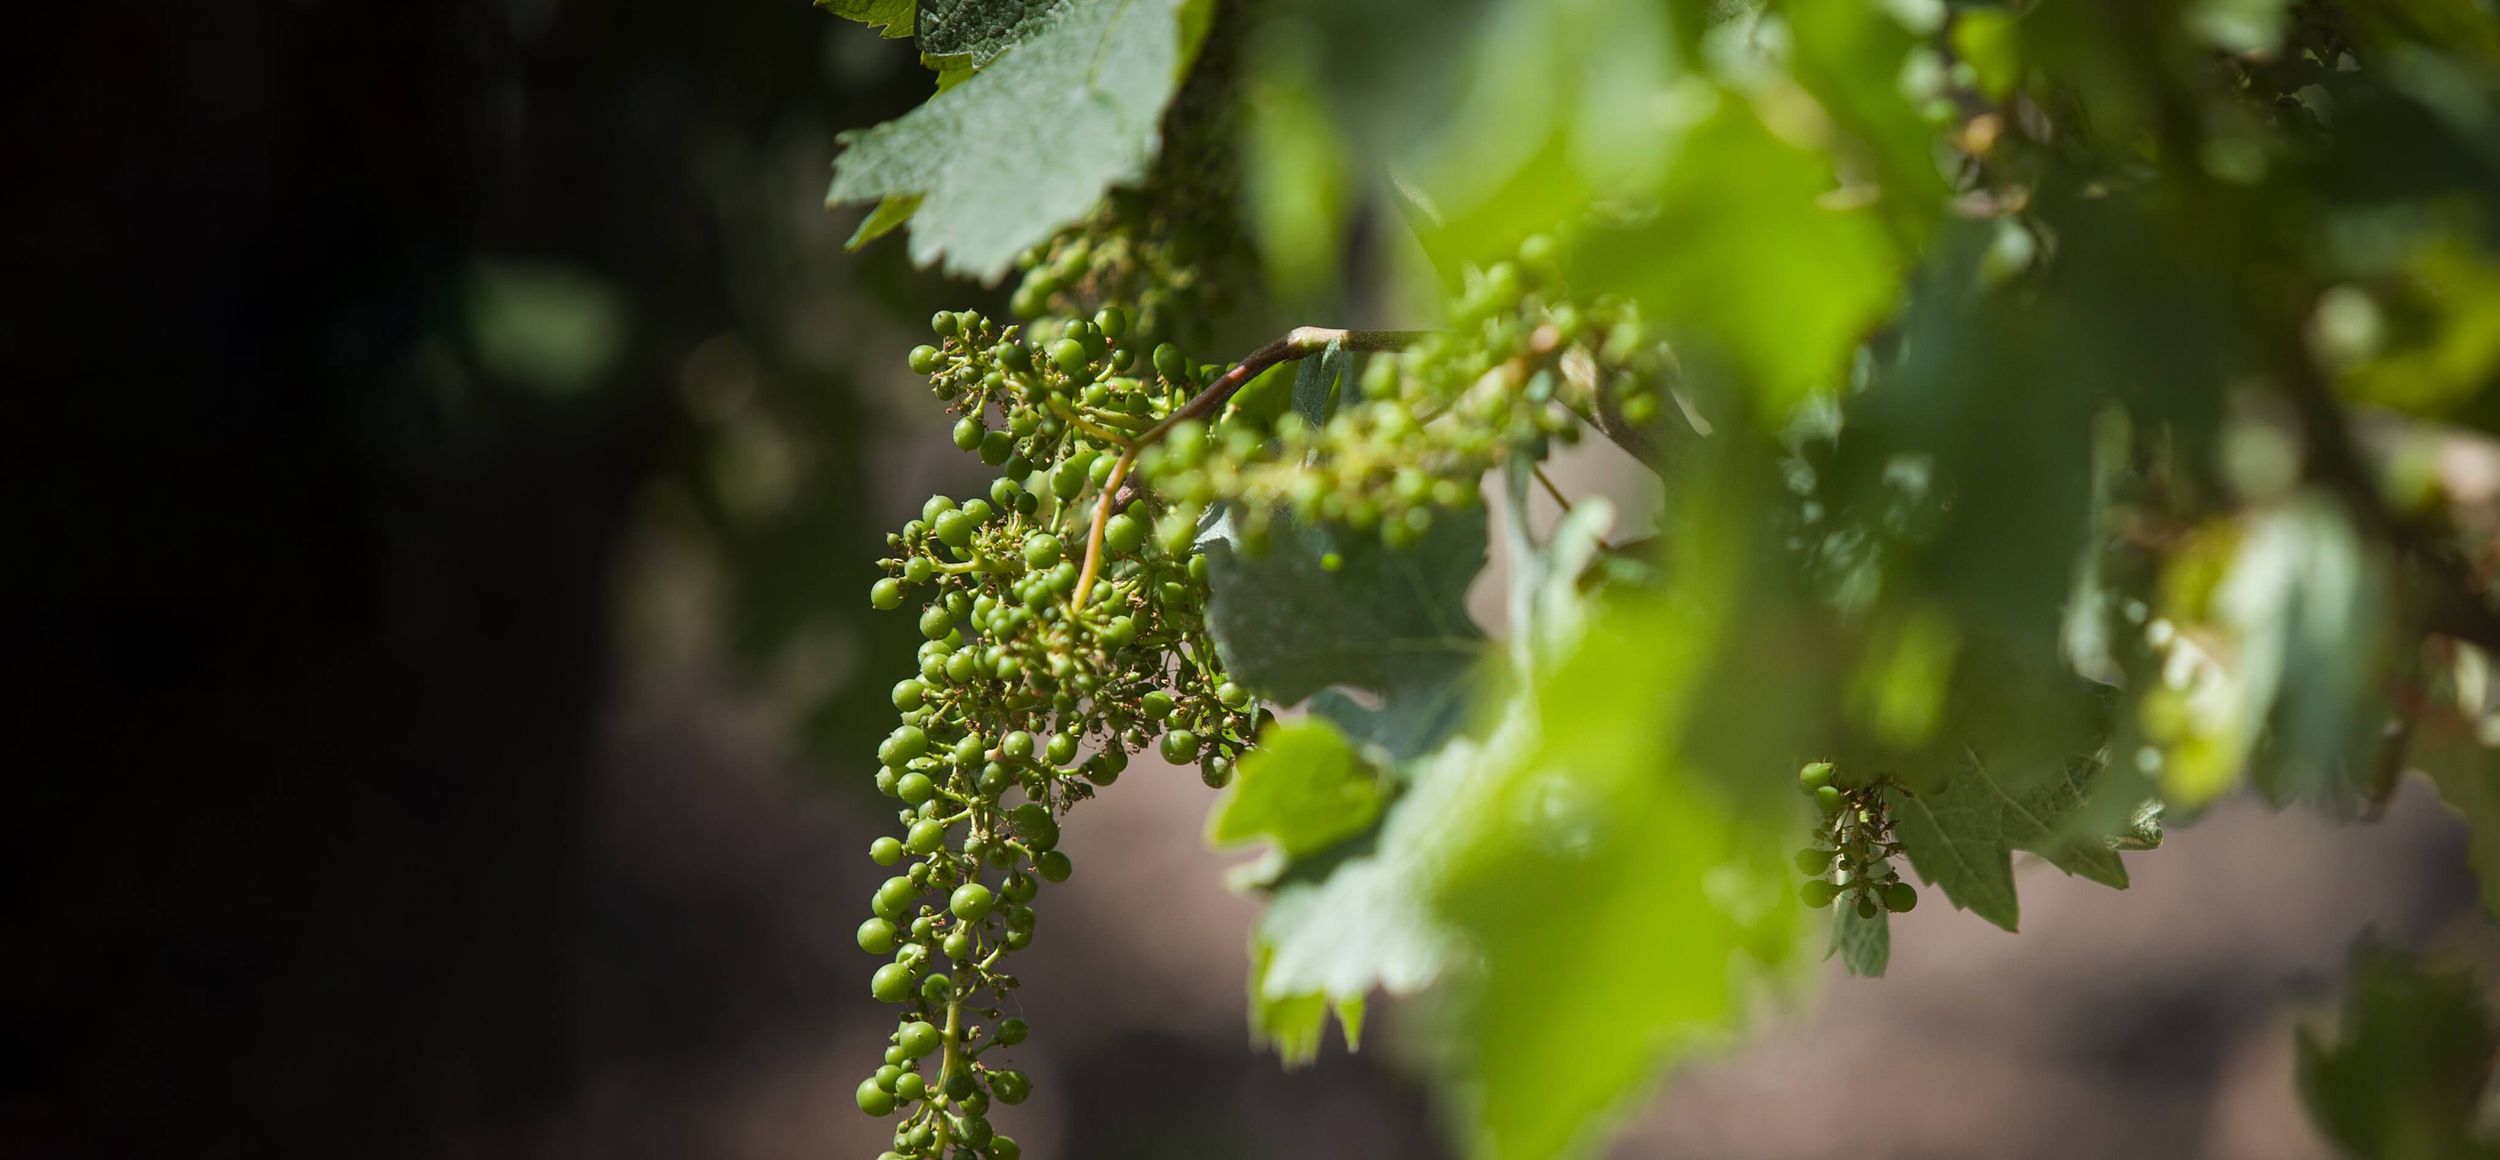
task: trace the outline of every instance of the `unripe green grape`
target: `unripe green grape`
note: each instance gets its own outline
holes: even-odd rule
[[[1062,338],[1050,345],[1048,353],[1054,366],[1064,373],[1073,375],[1083,369],[1088,361],[1089,356],[1084,344],[1074,338]]]
[[[891,922],[885,919],[873,917],[861,923],[856,933],[857,943],[863,951],[875,955],[883,955],[892,953],[897,941],[896,930]]]
[[[968,415],[959,420],[953,427],[951,435],[954,444],[961,450],[969,452],[977,451],[987,431],[986,426],[979,417]]]
[[[906,1071],[897,1077],[894,1087],[894,1093],[898,1101],[905,1103],[917,1102],[926,1095],[926,1080],[918,1072]]]
[[[1043,880],[1053,883],[1065,882],[1072,873],[1072,862],[1067,853],[1054,849],[1043,853],[1036,859],[1035,866],[1037,872]]]
[[[934,930],[934,917],[923,915],[913,919],[908,929],[911,938],[917,942],[924,942],[930,937]]]
[[[923,1058],[937,1051],[943,1044],[943,1035],[937,1027],[926,1021],[913,1020],[904,1023],[898,1028],[896,1041],[908,1057],[915,1059]]]
[[[966,684],[980,675],[980,658],[975,650],[967,648],[951,653],[945,662],[945,671],[948,678],[956,684]]]
[[[882,866],[892,866],[899,862],[904,852],[903,844],[888,835],[874,840],[869,848],[872,861]]]
[[[993,1039],[1002,1046],[1015,1046],[1024,1040],[1028,1032],[1028,1026],[1025,1020],[1019,1017],[1009,1017],[1000,1022]]]
[[[1806,882],[1799,888],[1799,896],[1806,906],[1817,909],[1829,906],[1838,895],[1839,888],[1830,882],[1818,878]]]
[[[941,948],[948,957],[959,961],[968,960],[973,949],[973,942],[968,932],[960,928],[948,933],[942,941]]]
[[[1111,648],[1123,648],[1134,641],[1137,629],[1133,619],[1126,616],[1119,616],[1112,619],[1104,628],[1101,634],[1102,641]]]
[[[1014,453],[1014,437],[1006,431],[993,429],[984,435],[977,449],[977,455],[982,463],[992,466],[999,466],[1007,463]]]
[[[921,756],[927,752],[928,740],[925,731],[914,725],[903,725],[898,727],[888,736],[896,751],[905,761]]]
[[[1918,892],[1908,882],[1892,881],[1879,888],[1883,908],[1892,913],[1907,913],[1917,905]]]
[[[1194,732],[1186,729],[1177,729],[1164,734],[1160,743],[1160,753],[1166,761],[1175,764],[1184,764],[1196,759],[1200,746],[1200,740]]]
[[[1124,556],[1133,555],[1143,544],[1146,529],[1140,522],[1125,514],[1112,516],[1105,524],[1105,544],[1113,553]],[[895,597],[899,603],[900,594],[898,590]]]
[[[1034,754],[1036,747],[1036,739],[1031,732],[1023,730],[1015,730],[1006,734],[1001,741],[1000,748],[1003,755],[1008,759],[1019,762],[1029,760]]]
[[[933,973],[922,981],[920,990],[923,1000],[932,1004],[939,1004],[945,1002],[952,990],[952,982],[950,977],[942,973]]]
[[[897,710],[908,711],[920,708],[925,701],[926,687],[920,680],[907,678],[893,686],[891,697],[892,703]]]
[[[935,793],[935,785],[926,775],[915,771],[901,775],[896,784],[897,795],[907,804],[917,806],[931,799]]]
[[[871,983],[872,994],[879,1002],[894,1003],[902,1002],[911,994],[912,980],[911,968],[899,963],[890,963],[880,967],[874,974]]]
[[[999,362],[1011,370],[1021,373],[1031,372],[1033,365],[1030,348],[1021,342],[1006,342],[1000,344],[994,352]]]
[[[900,848],[915,856],[925,856],[938,850],[943,844],[946,827],[943,823],[933,819],[923,819],[913,824]]]
[[[893,1063],[887,1063],[877,1069],[871,1080],[882,1090],[892,1094],[902,1072],[901,1066]]]
[[[939,311],[932,318],[931,328],[936,335],[942,338],[955,337],[959,329],[959,320],[953,312]]]
[[[933,871],[928,863],[915,863],[908,870],[906,875],[916,887],[927,888]]]
[[[1022,551],[1028,566],[1035,569],[1048,568],[1059,562],[1063,554],[1063,546],[1057,537],[1047,532],[1035,532],[1025,540]]]
[[[985,886],[975,881],[956,888],[949,901],[949,909],[958,918],[968,922],[978,922],[987,917],[994,905],[993,893]]]
[[[1202,783],[1212,789],[1222,789],[1230,784],[1234,771],[1234,762],[1230,759],[1219,755],[1210,757],[1200,765]]]
[[[1011,828],[1030,843],[1035,850],[1048,850],[1056,845],[1059,835],[1059,827],[1047,806],[1037,802],[1027,802],[1010,811],[1008,820]]]
[[[1813,791],[1813,796],[1817,806],[1826,814],[1837,814],[1843,809],[1846,803],[1841,791],[1835,787],[1826,785]]]
[[[1062,501],[1073,500],[1083,491],[1088,481],[1087,470],[1090,466],[1090,462],[1081,463],[1073,459],[1058,464],[1051,474],[1050,484],[1053,494]]]
[[[1021,1154],[1020,1145],[1010,1137],[1002,1135],[993,1137],[988,1146],[988,1160],[1020,1160]]]
[[[1105,306],[1094,315],[1093,323],[1105,335],[1113,339],[1119,338],[1127,331],[1128,317],[1125,311],[1116,306]]]
[[[1103,760],[1101,754],[1087,761],[1083,767],[1083,773],[1089,782],[1097,786],[1109,786],[1118,780],[1122,767],[1114,765]]]
[[[951,547],[960,548],[968,546],[977,527],[976,522],[960,511],[946,511],[931,522],[931,533],[941,542]]]
[[[952,748],[951,755],[954,764],[961,766],[969,766],[982,760],[986,747],[986,743],[979,733],[971,733],[958,740]]]
[[[896,792],[897,774],[893,769],[880,767],[874,776],[874,784],[880,794],[884,796],[894,796]]]
[[[924,584],[934,579],[936,572],[936,564],[927,558],[916,556],[904,562],[904,581],[910,584]]]
[[[1174,345],[1167,343],[1157,346],[1153,352],[1152,363],[1157,373],[1167,382],[1177,385],[1185,383],[1189,380],[1190,366],[1187,357]]]
[[[1817,848],[1807,848],[1797,851],[1794,857],[1795,863],[1799,871],[1810,876],[1818,876],[1829,870],[1832,862],[1832,855],[1830,851]]]
[[[1055,766],[1064,765],[1073,759],[1079,746],[1078,738],[1069,733],[1062,732],[1051,735],[1046,744],[1044,753],[1045,760]]]
[[[986,1119],[977,1115],[969,1115],[956,1117],[954,1121],[956,1137],[969,1147],[978,1150],[990,1143],[993,1137],[993,1129]]]
[[[879,888],[874,897],[874,908],[881,917],[891,918],[905,911],[918,896],[920,890],[908,877],[900,875],[888,878]]]
[[[872,1116],[882,1117],[891,1114],[895,1106],[894,1096],[882,1089],[873,1077],[862,1082],[855,1093],[859,1109]]]
[[[933,605],[925,610],[919,622],[919,626],[925,638],[934,640],[943,638],[954,628],[953,619],[941,605]]]
[[[1168,692],[1161,690],[1153,690],[1144,695],[1139,702],[1140,712],[1149,719],[1160,721],[1170,716],[1176,706],[1174,700]]]
[[[908,353],[907,362],[910,368],[915,374],[926,375],[932,374],[938,369],[942,353],[935,347],[924,344],[915,347]]]
[[[879,610],[891,610],[900,606],[904,595],[902,582],[895,578],[887,577],[873,582],[871,590],[871,606]]]
[[[1855,898],[1854,907],[1859,919],[1871,919],[1883,909],[1876,899],[1864,892],[1859,892]]]
[[[1001,763],[991,762],[984,765],[977,779],[978,788],[985,794],[995,796],[1013,785],[1016,779],[1014,773]]]

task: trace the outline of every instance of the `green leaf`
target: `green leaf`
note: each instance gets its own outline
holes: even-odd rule
[[[1776,138],[1743,99],[1727,94],[1715,114],[1686,134],[1655,208],[1636,224],[1597,232],[1575,247],[1573,281],[1592,290],[1625,293],[1639,300],[1646,314],[1731,364],[1751,387],[1765,413],[1776,423],[1813,392],[1837,386],[1852,351],[1895,303],[1898,258],[1877,220],[1863,212],[1825,208],[1821,199],[1836,186],[1828,157]]]
[[[1198,0],[1071,0],[1054,19],[1024,35],[1015,49],[898,120],[845,135],[828,204],[918,195],[924,200],[910,227],[913,260],[967,276],[995,280],[1020,251],[1089,212],[1111,185],[1142,178],[1158,147],[1160,119],[1196,49],[1191,26],[1205,18]]]
[[[913,36],[915,29],[915,0],[816,0],[818,6],[838,16],[868,24],[885,38],[893,39]]]
[[[845,244],[845,250],[856,250],[906,223],[919,208],[923,198],[917,195],[887,196],[864,218]]]
[[[1302,1067],[1317,1059],[1324,1035],[1326,1018],[1334,1010],[1349,1050],[1359,1050],[1366,1003],[1361,997],[1331,1002],[1323,992],[1312,992],[1271,997],[1266,994],[1267,969],[1273,957],[1272,949],[1256,945],[1248,989],[1252,1045],[1274,1049],[1287,1069]]]
[[[1838,906],[1826,959],[1838,954],[1844,966],[1851,974],[1864,977],[1881,977],[1887,969],[1890,949],[1889,911],[1880,909],[1871,917],[1860,917],[1854,905],[1845,902]]]
[[[1351,358],[1344,350],[1341,343],[1332,341],[1320,354],[1302,360],[1293,385],[1292,404],[1294,410],[1306,423],[1322,427],[1333,417],[1344,395]]]
[[[1287,859],[1300,859],[1370,828],[1382,810],[1385,796],[1379,776],[1364,762],[1333,725],[1320,718],[1272,725],[1239,763],[1234,781],[1219,797],[1208,818],[1206,837],[1211,846],[1220,847],[1265,838]]]
[[[2500,1028],[2470,973],[2431,973],[2409,956],[2364,942],[2356,951],[2339,1037],[2332,1043],[2305,1028],[2299,1037],[2299,1088],[2314,1120],[2325,1135],[2357,1157],[2434,1160],[2500,1156],[2500,1141],[2484,1130],[2479,1113],[2500,1047]]]
[[[2428,775],[2438,789],[2441,801],[2465,820],[2469,840],[2469,859],[2476,875],[2485,910],[2500,917],[2500,762],[2495,762],[2494,753],[2471,738],[2441,730],[2424,732],[2415,737],[2409,761]]]
[[[2064,871],[2121,890],[2128,884],[2120,856],[2104,842],[2068,834],[2067,821],[2083,807],[2100,763],[2081,759],[2035,781],[2008,785],[1974,753],[1968,753],[1968,764],[1953,775],[1940,790],[1914,796],[1898,789],[1887,791],[1897,839],[1922,878],[1941,889],[1956,908],[1965,909],[2010,932],[2018,928],[2019,908],[2011,865],[2012,850],[2036,851]]]
[[[1378,699],[1376,709],[1342,692],[1314,697],[1312,709],[1336,722],[1349,737],[1400,759],[1425,751],[1449,733],[1463,714],[1468,672],[1484,650],[1484,637],[1465,609],[1466,589],[1486,560],[1486,530],[1482,508],[1444,511],[1412,549],[1387,549],[1374,533],[1309,526],[1278,516],[1263,554],[1251,559],[1219,536],[1209,544],[1211,593],[1207,621],[1232,679],[1271,701],[1289,705],[1339,685],[1364,690]]]
[[[964,58],[973,68],[983,67],[1048,24],[1060,6],[1059,0],[919,0],[918,41],[924,55],[941,58]]]
[[[1455,814],[1448,874],[1438,880],[1437,903],[1477,955],[1454,1022],[1467,1108],[1467,1151],[1485,1157],[1549,1156],[1580,1148],[1667,1065],[1730,1034],[1757,988],[1790,960],[1806,914],[1791,894],[1786,820],[1749,815],[1733,804],[1716,780],[1680,762],[1675,749],[1712,634],[1706,613],[1724,598],[1685,593],[1600,617],[1549,678],[1518,700],[1518,724],[1501,731],[1470,780],[1468,806]]]

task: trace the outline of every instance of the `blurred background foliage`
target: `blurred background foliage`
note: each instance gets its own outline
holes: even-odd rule
[[[2473,1148],[2493,1048],[2480,987],[2365,949],[2340,1028],[2330,1016],[2355,933],[2489,968],[2495,951],[2463,867],[2499,877],[2489,544],[2500,525],[2492,202],[2500,187],[2500,23],[2469,0],[1777,3],[1140,4],[1155,51],[1228,69],[1240,124],[1215,145],[1246,250],[1201,356],[1220,359],[1292,322],[1429,322],[1465,270],[1551,232],[1575,286],[1634,298],[1676,341],[1689,403],[1720,434],[1686,441],[1659,523],[1666,575],[1514,684],[1547,727],[1487,773],[1418,897],[1483,953],[1450,1005],[1288,1074],[1243,1034],[1250,910],[1197,845],[1208,796],[1187,777],[1135,778],[1070,827],[1082,872],[1028,976],[1051,1035],[1022,1137],[1034,1156],[1541,1154],[1626,1123],[1625,1155],[2459,1155]],[[11,425],[22,798],[6,813],[1,1152],[38,1155],[782,1156],[877,1147],[847,1096],[880,1023],[844,935],[871,881],[866,760],[912,629],[860,600],[884,535],[928,494],[979,480],[901,360],[937,307],[1007,312],[1016,286],[944,280],[911,264],[916,239],[841,251],[868,208],[819,208],[836,133],[907,117],[937,83],[905,45],[793,2],[714,7],[478,0],[389,12],[299,0],[219,7],[112,2],[33,13],[17,41],[7,243],[34,292],[5,329],[29,410]],[[2098,780],[2058,832],[1997,833],[1997,871],[1948,885],[1892,931],[1891,976],[1804,996],[1813,932],[1781,872],[1805,819],[1789,779],[1813,757],[1965,785],[1973,751],[2021,797],[2093,754]],[[2025,869],[2019,940],[1948,908],[2015,925],[2015,869],[2126,833],[2153,798],[2190,822],[2116,897]],[[1156,112],[1089,127],[1042,106],[1025,130],[1092,169],[1080,217],[1105,186],[1156,176]],[[1650,485],[1592,451],[1557,470],[1639,512]],[[1685,1071],[1646,1117],[1654,1077],[1744,1025],[1754,1046]],[[956,221],[979,226],[1022,189],[975,174]],[[2376,820],[2334,829],[2249,799]],[[989,273],[1068,222],[990,248]]]

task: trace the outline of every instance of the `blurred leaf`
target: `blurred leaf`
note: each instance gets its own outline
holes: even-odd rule
[[[1287,1068],[1298,1068],[1316,1060],[1322,1043],[1327,1016],[1334,1010],[1349,1050],[1359,1050],[1366,1003],[1360,997],[1331,1003],[1323,993],[1308,993],[1269,998],[1265,987],[1273,951],[1255,944],[1248,992],[1252,1045],[1273,1048]]]
[[[1914,795],[1897,790],[1887,791],[1897,839],[1922,879],[1942,889],[1949,901],[2010,932],[2018,928],[2019,908],[2011,863],[2012,850],[2036,851],[2065,872],[2123,890],[2128,880],[2122,860],[2106,843],[2067,834],[2067,818],[2082,806],[2100,767],[2098,761],[2074,761],[2034,785],[2009,787],[1973,752],[1967,763],[1940,790]]]
[[[1436,905],[1462,931],[1481,965],[1457,997],[1453,1028],[1468,1107],[1466,1149],[1479,1156],[1545,1156],[1580,1150],[1668,1064],[1730,1033],[1756,987],[1793,959],[1806,914],[1791,895],[1786,815],[1766,819],[1737,810],[1714,782],[1672,756],[1744,570],[1746,527],[1696,501],[1682,510],[1678,537],[1713,548],[1684,560],[1668,589],[1598,613],[1576,639],[1543,638],[1555,654],[1536,667],[1551,672],[1519,692],[1484,750],[1449,838],[1450,871],[1437,884]]]
[[[627,303],[610,285],[578,269],[541,262],[481,261],[470,271],[465,302],[468,331],[478,360],[489,373],[515,384],[555,395],[573,394],[595,385],[621,354],[627,342]]]
[[[1915,93],[1909,79],[1921,75],[1943,76],[1944,65],[1925,41],[1927,29],[1915,36],[1896,13],[1903,5],[1884,6],[1857,0],[1801,0],[1782,5],[1794,42],[1793,71],[1847,135],[1862,145],[1882,183],[1883,212],[1919,237],[1942,212],[1950,190],[1935,160],[1939,133],[1919,104],[1942,95]]]
[[[1831,941],[1825,957],[1839,956],[1844,966],[1851,974],[1863,977],[1882,977],[1888,966],[1890,943],[1889,911],[1878,909],[1872,917],[1861,917],[1854,906],[1845,903],[1836,907],[1837,915],[1832,926]]]
[[[2366,942],[2356,949],[2340,1033],[2334,1043],[2305,1028],[2299,1036],[2299,1087],[2321,1132],[2353,1155],[2383,1160],[2450,1160],[2500,1156],[2500,1142],[2487,1131],[2479,1115],[2500,1049],[2500,1030],[2473,977],[2466,973],[2433,973],[2409,956]]]
[[[924,199],[911,227],[912,258],[970,277],[995,280],[1020,250],[1089,212],[1110,185],[1142,178],[1158,146],[1160,118],[1191,62],[1191,21],[1203,27],[1203,0],[1071,0],[1046,24],[1024,31],[1016,50],[893,122],[843,135],[829,204],[918,195]]]
[[[1723,98],[1716,113],[1686,134],[1654,211],[1635,224],[1599,231],[1574,249],[1574,279],[1597,291],[1628,293],[1674,334],[1688,334],[1700,347],[1729,359],[1758,397],[1760,413],[1779,423],[1810,394],[1839,386],[1852,349],[1895,303],[1898,258],[1875,219],[1863,213],[1828,209],[1820,201],[1834,186],[1829,159],[1776,138],[1743,99]]]
[[[1962,9],[1954,18],[1951,39],[1956,55],[1974,69],[1981,90],[1993,100],[2003,100],[2019,82],[2022,65],[2016,14],[2001,8],[1972,7]]]
[[[1252,57],[1258,69],[1245,85],[1244,194],[1249,225],[1274,293],[1286,302],[1318,302],[1334,295],[1356,189],[1348,165],[1349,148],[1325,105],[1316,71],[1321,61],[1307,39],[1307,27],[1290,22],[1274,26]]]
[[[817,5],[838,16],[868,24],[885,38],[892,39],[913,36],[915,29],[915,0],[816,0]]]
[[[1485,561],[1486,535],[1482,508],[1444,511],[1416,546],[1403,552],[1382,546],[1378,534],[1304,525],[1278,515],[1263,554],[1253,559],[1220,540],[1209,545],[1211,571],[1208,622],[1228,671],[1236,681],[1271,701],[1289,705],[1338,685],[1362,689],[1379,698],[1376,710],[1342,694],[1315,699],[1313,709],[1335,721],[1349,737],[1402,758],[1426,750],[1457,724],[1465,709],[1466,677],[1484,648],[1483,635],[1465,610],[1466,589]]]
[[[1299,859],[1368,829],[1381,812],[1385,796],[1380,779],[1330,723],[1317,718],[1271,725],[1240,761],[1233,784],[1223,792],[1209,814],[1206,837],[1210,845],[1222,847],[1265,837],[1287,859]]]

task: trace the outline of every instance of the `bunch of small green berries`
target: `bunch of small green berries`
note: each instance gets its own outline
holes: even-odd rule
[[[1798,870],[1809,878],[1798,891],[1805,905],[1819,910],[1845,898],[1860,918],[1872,918],[1882,912],[1903,913],[1916,907],[1916,889],[1898,877],[1892,862],[1901,849],[1893,840],[1883,779],[1838,773],[1831,762],[1813,762],[1801,768],[1799,789],[1814,800],[1822,816],[1813,828],[1813,843],[1795,854]]]
[[[1039,348],[971,313],[940,313],[931,324],[940,344],[914,349],[909,361],[962,416],[955,442],[1006,472],[975,498],[934,497],[896,534],[869,597],[879,610],[915,608],[922,636],[918,672],[893,686],[900,722],[879,746],[876,789],[897,802],[902,835],[876,839],[870,857],[897,872],[876,889],[856,939],[864,951],[887,959],[870,981],[875,998],[903,1008],[883,1066],[858,1086],[857,1104],[872,1115],[898,1115],[893,1156],[1014,1158],[1018,1146],[990,1129],[988,1108],[1022,1102],[1029,1084],[994,1054],[1023,1040],[1026,1026],[999,1007],[1016,982],[1004,960],[1034,938],[1036,894],[1070,875],[1071,859],[1057,848],[1064,811],[1122,774],[1131,754],[1152,745],[1174,763],[1196,763],[1211,781],[1228,772],[1266,714],[1223,673],[1205,623],[1207,563],[1190,534],[1156,535],[1143,499],[1107,520],[1102,575],[1078,605],[1079,560],[1109,465],[1129,449],[1121,419],[1151,422],[1187,384],[1116,382],[1134,359],[1121,343],[1126,319],[1110,309],[1090,320],[1057,322]]]
[[[1288,413],[1244,449],[1217,445],[1216,440],[1168,441],[1142,465],[1160,492],[1200,503],[1217,498],[1237,500],[1235,524],[1246,550],[1256,550],[1270,513],[1284,512],[1303,523],[1327,523],[1378,534],[1390,548],[1409,547],[1430,530],[1437,512],[1478,503],[1480,479],[1516,453],[1542,457],[1551,441],[1572,442],[1600,410],[1639,425],[1654,421],[1676,368],[1671,353],[1642,324],[1634,305],[1618,299],[1577,300],[1561,278],[1552,241],[1539,237],[1525,242],[1516,258],[1467,272],[1464,287],[1449,304],[1450,329],[1426,333],[1402,351],[1369,356],[1349,395],[1322,424]]]

